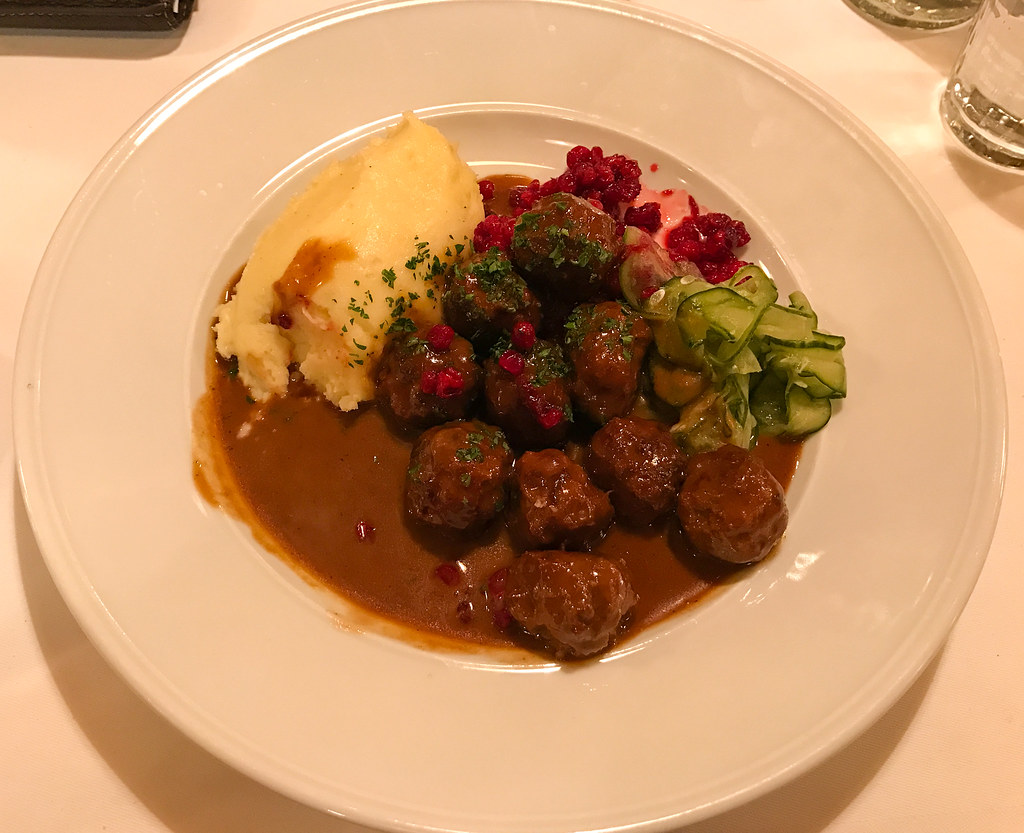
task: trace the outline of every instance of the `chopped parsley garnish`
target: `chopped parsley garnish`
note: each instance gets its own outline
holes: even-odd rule
[[[484,458],[483,453],[479,445],[473,445],[456,450],[456,456],[458,460],[462,462],[482,462]]]
[[[597,305],[585,304],[576,308],[564,324],[564,341],[568,349],[573,350],[579,349],[587,336],[593,334],[598,337],[604,337],[606,346],[611,350],[621,346],[623,358],[629,362],[632,358],[632,345],[634,341],[633,328],[638,315],[628,307],[620,304],[621,316],[604,314],[600,317]]]
[[[415,322],[409,318],[404,316],[396,319],[392,322],[388,328],[387,333],[389,335],[396,333],[413,332],[417,329]]]
[[[518,219],[516,223],[516,231],[522,230],[536,230],[539,226],[542,214],[538,212],[524,212]]]
[[[533,368],[533,373],[530,379],[531,384],[535,387],[542,387],[558,379],[563,378],[569,375],[570,369],[559,346],[555,344],[538,341],[527,357],[527,364]]]
[[[456,450],[455,455],[460,462],[479,463],[484,461],[484,448],[491,449],[499,448],[508,453],[512,453],[503,432],[498,429],[487,426],[481,426],[480,430],[472,431],[466,435],[466,445]]]
[[[421,352],[427,348],[427,342],[423,339],[413,336],[406,338],[403,345],[408,352],[413,353]],[[414,325],[413,332],[416,329]]]
[[[443,261],[435,255],[432,260],[429,271],[429,278],[435,278],[442,277],[446,271],[446,267]]]
[[[369,315],[357,304],[355,299],[353,298],[348,306],[348,310],[356,314],[363,319],[369,319]]]
[[[490,304],[510,310],[518,310],[525,304],[526,283],[516,271],[507,256],[498,247],[493,247],[487,252],[465,264],[457,265],[454,270],[454,277],[446,291],[454,298],[457,293],[461,300],[469,304],[473,304],[474,296],[471,286],[474,282]]]
[[[511,348],[511,341],[509,335],[506,333],[502,333],[498,338],[492,347],[490,353],[490,357],[496,360],[507,350]]]

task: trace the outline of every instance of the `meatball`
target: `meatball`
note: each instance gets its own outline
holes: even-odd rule
[[[613,519],[613,509],[608,495],[592,483],[583,467],[569,459],[565,453],[556,449],[526,452],[516,462],[512,479],[512,501],[508,513],[508,523],[514,537],[526,547],[561,547],[567,549],[588,549],[604,536]]]
[[[611,645],[636,601],[636,596],[623,567],[607,558],[587,553],[555,551],[527,551],[509,567],[505,584],[504,601],[509,614],[527,631],[543,640],[557,659],[583,658],[601,652]]]
[[[593,435],[586,466],[595,484],[608,492],[618,520],[635,525],[647,525],[668,514],[675,507],[682,482],[685,457],[667,427],[660,423],[645,419],[615,417]]]
[[[617,233],[616,220],[584,199],[566,193],[557,193],[540,198],[530,210],[519,216],[514,227],[510,255],[513,264],[524,274],[531,286],[551,295],[577,303],[610,296],[615,288],[615,271],[622,249],[621,234]]]
[[[762,560],[780,540],[787,526],[788,516],[784,489],[763,463],[746,450],[727,444],[714,450],[699,453],[687,460],[683,485],[678,499],[678,514],[684,533],[698,552],[732,563],[745,564]]]
[[[511,347],[502,351],[500,342],[495,355],[484,362],[484,395],[488,419],[501,427],[514,445],[523,448],[536,448],[560,445],[566,438],[573,417],[569,391],[569,368],[559,344],[537,338],[528,349],[518,350]]]
[[[429,429],[420,436],[413,447],[405,484],[405,504],[408,516],[431,526],[462,530],[480,527],[504,509],[514,458],[502,432],[494,427],[474,420],[448,423]]]
[[[539,301],[520,275],[516,273],[506,254],[495,246],[486,252],[474,255],[466,262],[456,264],[449,273],[446,289],[442,297],[442,307],[445,320],[461,335],[470,340],[478,350],[487,350],[503,335],[509,333],[517,322],[527,321],[535,328],[540,324],[541,310]]]
[[[639,376],[647,350],[653,339],[650,327],[640,315],[626,305],[616,301],[578,306],[565,323],[565,341],[568,357],[575,373],[572,385],[572,399],[575,409],[601,426],[612,417],[626,415],[635,402],[639,387]]]
[[[479,393],[483,373],[476,362],[472,345],[444,324],[394,336],[384,349],[376,378],[376,401],[402,425],[424,427],[464,417]]]

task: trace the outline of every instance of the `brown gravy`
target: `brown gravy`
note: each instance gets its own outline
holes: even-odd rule
[[[483,535],[469,539],[428,533],[407,521],[403,506],[403,487],[412,437],[399,436],[373,406],[345,414],[297,383],[288,396],[259,406],[252,403],[243,384],[229,372],[228,363],[211,359],[209,392],[205,402],[210,431],[230,484],[229,499],[243,502],[241,517],[250,518],[258,538],[271,540],[298,568],[363,608],[424,633],[477,644],[506,646],[531,644],[495,626],[485,598],[489,576],[514,558],[516,553],[500,520]],[[647,626],[701,598],[710,589],[744,570],[694,555],[672,519],[653,529],[632,530],[615,526],[596,551],[625,560],[639,600],[631,619],[630,632]],[[755,450],[784,485],[790,482],[799,458],[800,443],[761,441]]]

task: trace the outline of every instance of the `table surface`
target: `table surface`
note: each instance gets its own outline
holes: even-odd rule
[[[51,234],[80,185],[112,144],[156,101],[225,52],[270,29],[333,4],[316,0],[203,2],[184,32],[169,37],[0,32],[0,385],[5,405],[0,410],[0,500],[7,508],[0,520],[0,829],[14,831],[114,831],[358,833],[362,828],[295,803],[248,779],[205,752],[150,709],[99,655],[69,613],[44,566],[19,492],[11,430],[11,378],[20,317],[38,264]],[[1024,505],[1021,453],[1011,442],[1003,508],[986,565],[970,601],[942,651],[897,704],[860,738],[811,771],[752,803],[687,828],[687,833],[860,833],[898,830],[902,833],[1020,833],[1024,828],[1024,653],[1017,644],[1024,631],[1024,516],[1014,508]],[[862,17],[840,0],[657,0],[648,4],[687,17],[784,63],[840,102],[896,152],[945,215],[975,270],[991,311],[1005,368],[1010,426],[1024,425],[1024,273],[1024,177],[988,168],[953,148],[936,117],[936,102],[966,29],[927,34],[884,27]]]

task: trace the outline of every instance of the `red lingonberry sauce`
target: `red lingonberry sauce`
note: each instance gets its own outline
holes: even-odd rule
[[[561,408],[554,405],[540,395],[537,389],[528,384],[520,384],[520,390],[524,398],[526,406],[543,429],[549,430],[561,423],[565,416]]]
[[[525,367],[525,361],[522,355],[514,350],[510,349],[502,353],[497,362],[501,368],[513,376],[517,376],[521,374]]]
[[[687,260],[696,264],[704,278],[712,283],[719,283],[729,279],[741,267],[747,264],[735,255],[734,249],[741,248],[750,242],[750,236],[743,223],[722,212],[700,213],[696,200],[690,195],[689,200],[691,214],[668,232],[664,243],[671,257],[677,261]]]
[[[508,571],[508,567],[501,567],[489,576],[487,584],[487,594],[492,604],[492,608],[496,604],[503,605],[503,600]]]
[[[565,172],[549,180],[535,190],[532,199],[558,192],[570,193],[588,200],[601,209],[618,218],[620,207],[628,205],[639,195],[641,170],[638,162],[620,154],[605,157],[600,147],[575,146],[566,155],[567,168]],[[531,191],[532,182],[524,191],[523,197]]]
[[[425,394],[434,396],[437,392],[439,376],[439,371],[432,369],[427,369],[421,374],[420,385],[420,391]]]
[[[478,182],[478,186],[482,197],[485,200],[493,199],[495,190],[494,183],[489,180],[483,179]]]
[[[462,574],[458,566],[451,562],[443,562],[436,567],[434,572],[436,577],[449,587],[455,587],[461,580]]]
[[[452,327],[444,324],[437,324],[431,328],[428,332],[426,340],[431,350],[436,353],[445,353],[450,348],[454,338],[454,331]]]
[[[505,606],[504,598],[508,567],[502,567],[490,575],[487,582],[486,594],[494,625],[497,629],[502,630],[511,624],[512,618]]]
[[[549,405],[537,414],[538,421],[542,427],[549,430],[555,427],[562,422],[564,415],[561,409],[553,405]]]
[[[513,216],[518,216],[532,207],[539,195],[540,185],[539,180],[532,180],[528,185],[515,187],[509,194],[509,204],[513,212]]]
[[[505,252],[509,250],[511,244],[515,218],[496,214],[492,214],[484,218],[476,227],[474,231],[473,242],[474,251],[481,253],[495,247]]]
[[[449,367],[445,367],[438,372],[436,391],[436,395],[442,398],[449,398],[457,396],[463,393],[465,386],[465,380],[462,372],[455,368]]]
[[[661,206],[656,202],[646,202],[639,206],[631,206],[625,210],[623,219],[625,224],[642,229],[653,235],[662,225]]]
[[[675,207],[667,207],[656,199],[641,202],[641,194],[662,197],[674,203],[675,189],[669,188],[658,192],[646,191],[640,183],[641,168],[638,162],[620,154],[605,156],[602,148],[577,145],[566,153],[566,170],[542,183],[538,179],[512,188],[508,195],[508,205],[512,216],[490,215],[476,227],[473,248],[480,253],[495,245],[508,252],[517,216],[532,208],[539,197],[559,192],[570,193],[585,199],[617,220],[617,233],[622,233],[626,225],[636,227],[658,237],[674,260],[693,262],[708,282],[717,283],[727,280],[745,263],[734,251],[746,245],[750,238],[743,223],[721,212],[702,214],[694,196],[685,193],[690,215],[680,219]],[[494,194],[494,182],[481,180],[482,195]],[[652,172],[658,170],[658,163],[649,165]]]
[[[519,321],[513,326],[510,336],[510,340],[513,347],[517,350],[524,352],[529,351],[534,345],[536,341],[536,334],[534,326],[528,321]]]
[[[373,541],[375,536],[375,528],[368,522],[364,520],[359,520],[355,525],[355,532],[357,540],[361,542],[368,543]]]

